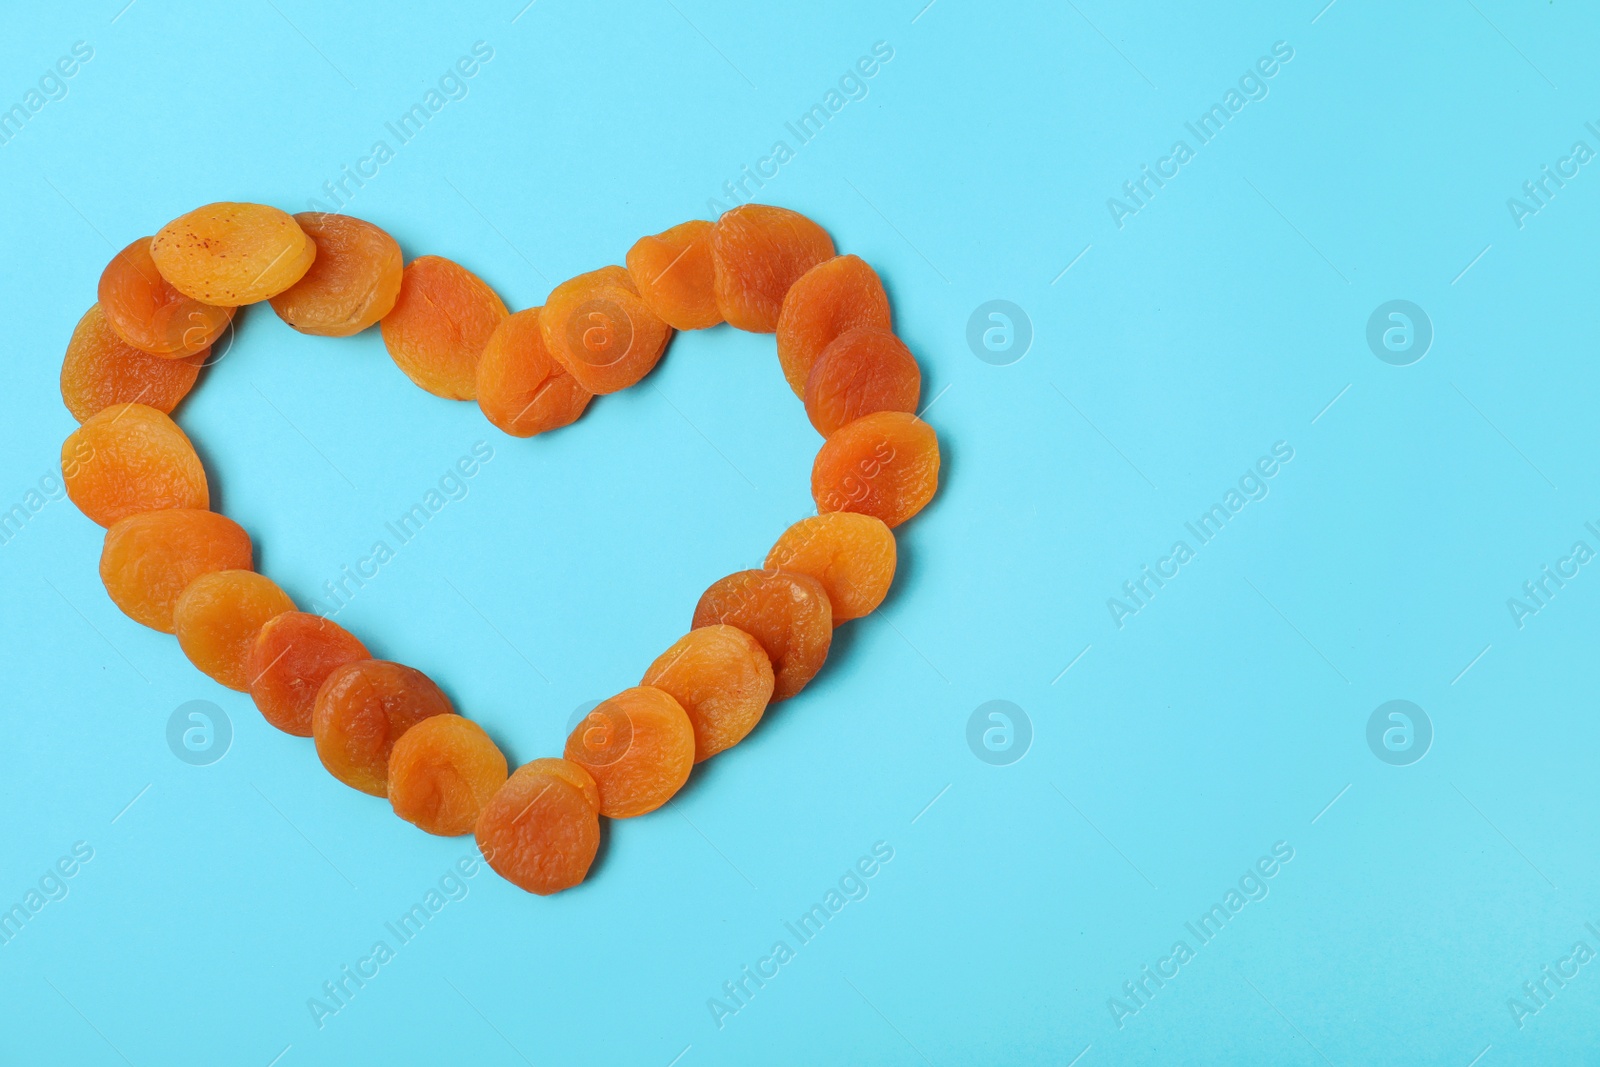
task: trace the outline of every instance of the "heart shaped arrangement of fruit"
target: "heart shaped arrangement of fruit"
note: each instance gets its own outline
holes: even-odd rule
[[[938,487],[939,450],[935,432],[915,415],[921,386],[918,362],[893,332],[886,293],[873,268],[856,256],[838,256],[827,232],[795,211],[752,204],[638,240],[620,266],[605,266],[557,285],[543,306],[512,313],[482,280],[450,259],[424,255],[404,265],[398,242],[372,223],[336,214],[290,214],[258,204],[215,203],[182,216],[117,253],[100,278],[98,300],[75,327],[61,372],[62,396],[81,425],[62,446],[64,485],[82,514],[107,529],[99,572],[111,600],[135,622],[174,635],[189,661],[220,684],[249,694],[267,721],[287,733],[310,737],[326,770],[357,790],[388,799],[397,815],[431,834],[473,834],[491,868],[530,893],[549,894],[582,882],[597,851],[600,817],[629,818],[655,810],[684,785],[694,764],[740,742],[771,703],[796,695],[824,664],[835,625],[872,613],[888,592],[897,564],[893,528],[922,510]],[[212,510],[205,471],[187,436],[168,416],[196,382],[207,355],[241,306],[263,301],[301,333],[345,337],[377,324],[391,358],[412,381],[435,396],[475,401],[495,427],[525,438],[575,422],[595,395],[627,389],[655,367],[675,331],[730,326],[776,335],[779,367],[824,441],[813,464],[812,489],[818,511],[784,531],[758,568],[713,581],[694,610],[690,629],[649,665],[639,683],[601,703],[569,734],[562,757],[536,759],[509,773],[507,759],[482,728],[460,715],[428,676],[403,664],[373,659],[359,639],[329,619],[301,611],[271,579],[254,571],[251,539],[239,525]]]

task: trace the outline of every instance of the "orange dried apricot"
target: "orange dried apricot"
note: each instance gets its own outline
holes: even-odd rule
[[[267,722],[288,734],[312,737],[312,714],[318,689],[335,668],[371,657],[367,649],[357,638],[331,620],[310,613],[287,611],[266,621],[255,638],[248,663],[248,688],[253,700]]]
[[[637,241],[626,255],[625,263],[643,301],[653,312],[677,330],[691,330],[711,327],[724,320],[716,302],[710,240],[713,224],[704,220],[693,220]]]
[[[651,663],[640,684],[660,689],[672,696],[688,715],[694,734],[694,762],[698,763],[734,745],[746,737],[760,719],[774,690],[774,673],[768,657],[756,639],[733,626],[718,624],[692,630]]]
[[[524,438],[573,423],[583,413],[593,395],[548,354],[540,327],[541,308],[531,308],[512,314],[501,322],[489,339],[476,369],[476,399],[486,418],[505,433]]]
[[[765,567],[808,575],[822,584],[831,606],[833,626],[868,614],[880,605],[893,581],[897,560],[897,548],[893,533],[883,521],[870,515],[839,511],[808,517],[792,525],[776,542],[766,558]]]
[[[207,304],[181,293],[160,274],[151,255],[151,236],[135,240],[112,258],[99,279],[98,298],[111,330],[129,345],[151,354],[171,358],[182,358],[202,354],[225,332],[235,313],[235,307]]]
[[[166,224],[150,242],[150,252],[161,275],[182,294],[208,304],[233,307],[265,300],[291,287],[306,274],[316,256],[316,245],[288,213],[262,204],[221,202],[202,206]]]
[[[402,734],[391,750],[388,767],[387,794],[396,815],[429,833],[441,836],[456,836],[473,831],[484,808],[508,778],[508,760],[480,725],[453,713],[424,718]]]
[[[491,335],[509,313],[501,298],[476,275],[451,260],[437,256],[421,256],[404,268],[399,296],[392,309],[380,321],[381,336],[392,359],[415,384],[432,394],[450,399],[469,400],[476,398],[476,365]]]
[[[692,629],[719,623],[732,625],[754,637],[768,655],[775,680],[771,703],[787,699],[799,692],[820,669],[826,658],[832,639],[832,607],[823,585],[812,576],[780,570],[746,570],[729,575],[712,584],[701,597],[693,614]]]
[[[315,245],[315,257],[308,271],[290,287],[269,299],[279,317],[296,330],[312,335],[342,337],[356,334],[378,322],[393,308],[400,291],[403,268],[401,248],[391,235],[370,222],[336,213],[308,212],[295,215],[293,220]]]
[[[174,608],[184,590],[200,575],[216,571],[251,569],[253,551],[248,534],[234,521],[210,511],[190,509],[167,509],[133,514],[112,525],[106,534],[99,566],[100,577],[112,601],[133,620],[161,632],[174,633]]]
[[[209,492],[205,472],[187,436],[165,413],[144,404],[113,404],[92,416],[67,438],[62,447],[63,480],[69,497],[89,519],[107,528],[129,514],[168,508],[208,508]]]
[[[718,309],[729,324],[747,331],[770,333],[776,331],[783,302],[791,286],[813,266],[835,255],[834,243],[823,229],[807,217],[787,209],[758,204],[745,204],[723,213],[714,226],[711,237],[715,295]]]
[[[476,843],[485,860],[499,874],[518,887],[535,894],[549,895],[583,882],[599,846],[599,797],[596,784],[584,769],[562,759],[537,759],[518,768],[485,806],[475,828]]]
[[[892,528],[899,525],[920,511],[932,497],[937,487],[940,459],[938,441],[933,429],[914,415],[897,411],[884,411],[862,417],[837,430],[826,439],[813,464],[812,493],[820,512],[848,511],[876,516]]]
[[[201,671],[230,690],[247,691],[250,681],[249,664],[252,648],[263,625],[273,617],[295,609],[292,600],[271,579],[249,570],[221,570],[200,575],[186,587],[174,606],[174,628],[179,644],[188,659]]]
[[[784,297],[776,329],[777,354],[786,379],[797,396],[804,397],[807,379],[819,355],[840,335],[852,329],[869,326],[888,329],[891,323],[890,303],[881,281],[871,266],[855,255],[840,255],[817,264],[795,281]]]
[[[454,713],[449,700],[433,681],[415,668],[388,661],[365,659],[338,666],[327,675],[315,698],[312,717],[312,733],[320,761],[334,777],[353,788],[377,796],[386,796],[390,755],[395,742],[411,727],[429,717]]]
[[[612,393],[631,386],[650,372],[664,353],[673,329],[645,303],[627,270],[613,265],[579,275],[560,284],[550,294],[540,314],[540,324],[547,351],[579,384],[594,394]]]
[[[193,387],[205,358],[204,352],[193,357],[172,359],[159,357],[129,345],[109,328],[100,304],[92,305],[75,327],[63,361],[60,380],[62,397],[67,408],[80,423],[112,404],[138,402],[168,415]]]
[[[669,693],[649,685],[628,689],[598,704],[572,731],[565,744],[564,758],[586,770],[599,789],[600,813],[611,818],[629,818],[652,812],[672,797],[685,784],[695,759],[695,733],[686,712]]]
[[[878,411],[916,412],[921,386],[920,367],[908,348],[892,331],[876,327],[859,327],[841,334],[818,356],[806,383],[804,398],[808,417],[817,430],[826,437],[845,424]]]

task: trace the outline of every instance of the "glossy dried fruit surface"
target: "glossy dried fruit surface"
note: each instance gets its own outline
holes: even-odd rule
[[[99,567],[100,575],[111,600],[133,620],[160,632],[174,633],[174,608],[183,591],[200,575],[221,570],[246,570],[252,567],[252,545],[244,530],[227,517],[203,510],[172,509],[138,513],[118,521],[106,533]]]
[[[174,606],[174,627],[178,642],[190,662],[211,678],[232,690],[249,690],[251,653],[262,626],[272,618],[295,609],[292,600],[269,578],[249,570],[221,570],[200,575],[186,587]]]
[[[248,668],[248,689],[257,708],[271,725],[285,732],[304,737],[312,736],[312,715],[317,692],[332,670],[349,663],[371,658],[367,648],[349,632],[331,620],[309,613],[290,611],[271,618],[260,629],[252,645]]]
[[[181,293],[206,304],[235,307],[268,299],[295,284],[307,273],[316,255],[316,245],[289,214],[267,205],[221,201],[201,207],[167,223],[151,241],[150,252],[161,275]]]
[[[766,653],[755,638],[733,626],[717,624],[698,628],[681,638],[652,663],[640,683],[669,693],[687,713],[694,733],[695,763],[733,746],[746,737],[760,719],[774,691],[774,672]]]
[[[475,399],[477,363],[491,335],[509,313],[503,302],[485,282],[459,264],[439,256],[421,256],[405,267],[397,301],[380,323],[384,343],[392,359],[415,384],[432,394],[450,399],[467,400]]]
[[[149,354],[180,359],[203,354],[225,332],[235,313],[235,307],[209,305],[179,292],[158,270],[150,250],[153,237],[138,238],[112,258],[100,277],[97,296],[110,329],[128,344]]]
[[[706,329],[724,321],[716,301],[710,239],[713,223],[703,220],[692,220],[636,242],[626,255],[626,267],[646,305],[676,330]]]
[[[480,726],[456,714],[428,717],[412,726],[394,744],[389,758],[387,792],[395,814],[432,835],[455,836],[471,832],[489,802],[508,778],[508,760]]]
[[[281,319],[300,332],[322,336],[347,337],[374,325],[392,309],[399,295],[403,270],[402,250],[391,235],[370,222],[341,214],[310,212],[294,215],[294,220],[315,245],[315,257],[309,270],[293,285],[271,298],[271,305]]]
[[[776,330],[783,302],[791,286],[815,265],[834,256],[833,241],[819,225],[795,211],[758,204],[745,204],[724,213],[715,224],[711,237],[715,296],[720,312],[729,324],[748,331],[771,333]]]
[[[841,511],[808,517],[792,525],[776,542],[766,558],[765,567],[808,575],[822,584],[830,601],[833,625],[864,616],[880,605],[892,584],[897,562],[897,548],[894,535],[885,523],[873,516]]]
[[[504,319],[489,338],[476,369],[476,398],[487,420],[511,436],[526,437],[568,425],[582,415],[593,395],[548,354],[539,324],[542,308],[533,308],[517,312]]]
[[[111,330],[98,303],[86,312],[75,328],[64,358],[60,378],[62,398],[67,408],[80,423],[113,404],[138,402],[168,415],[193,387],[205,358],[204,352],[193,357],[172,359],[156,356],[127,344]]]
[[[64,483],[69,496],[86,517],[107,528],[122,518],[135,513],[170,508],[208,508],[209,492],[205,472],[188,438],[165,413],[143,404],[112,404],[89,418],[65,440],[61,453]]]
[[[940,460],[938,441],[933,429],[914,415],[889,410],[860,418],[836,431],[824,443],[813,464],[812,493],[820,512],[848,511],[876,516],[892,528],[909,519],[930,501],[937,488]]]
[[[601,814],[611,818],[630,818],[653,811],[670,799],[686,781],[695,759],[695,734],[686,712],[668,692],[648,686],[638,686],[601,702],[575,727],[567,739],[564,757],[586,770],[598,786]]]
[[[636,383],[652,370],[665,351],[673,329],[644,303],[629,273],[623,267],[609,266],[565,280],[550,293],[539,317],[547,352],[583,387],[596,394],[616,392]]]
[[[845,332],[862,327],[890,328],[891,316],[889,301],[879,276],[865,261],[854,255],[842,255],[820,262],[798,279],[785,295],[776,329],[777,352],[786,379],[796,395],[804,398],[807,380],[817,359],[827,347]]]
[[[475,831],[476,843],[484,858],[497,873],[524,890],[546,896],[583,882],[599,846],[599,800],[595,783],[583,769],[564,760],[540,758],[517,769],[491,799],[480,816]]]
[[[718,623],[731,625],[753,636],[767,653],[775,679],[772,703],[794,696],[814,677],[825,661],[832,639],[832,608],[822,583],[807,575],[777,570],[749,570],[734,573],[712,584],[699,599],[691,626],[696,629]]]
[[[336,778],[351,787],[376,796],[386,796],[391,748],[409,728],[429,717],[454,713],[450,702],[436,684],[420,671],[395,662],[367,659],[344,664],[330,672],[317,693],[312,714],[312,733],[322,765]]]
[[[861,327],[844,332],[823,350],[812,368],[803,393],[807,415],[815,428],[825,436],[860,417],[880,411],[916,412],[921,390],[920,368],[907,346],[891,331],[875,327]]]

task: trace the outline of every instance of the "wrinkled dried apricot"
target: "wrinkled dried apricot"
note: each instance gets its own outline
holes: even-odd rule
[[[371,657],[366,647],[349,632],[332,621],[310,613],[287,611],[268,620],[260,629],[252,646],[248,666],[248,688],[253,700],[267,722],[288,734],[312,737],[312,714],[318,689],[335,668]]]
[[[112,525],[106,534],[99,566],[100,577],[112,601],[135,622],[165,633],[174,633],[174,608],[183,591],[200,575],[220,570],[246,570],[252,567],[252,546],[248,534],[232,520],[209,511],[190,509],[167,509],[133,514]]]
[[[376,796],[386,796],[390,754],[395,743],[409,728],[429,717],[454,713],[450,702],[436,684],[419,670],[394,662],[368,659],[344,664],[331,671],[316,694],[312,717],[312,733],[320,761],[334,777],[351,787]]]
[[[773,333],[777,328],[784,299],[791,286],[815,265],[834,256],[834,243],[823,229],[805,216],[787,209],[758,204],[745,204],[724,213],[717,221],[711,235],[715,295],[718,309],[729,324],[747,331]]]
[[[883,521],[873,516],[840,511],[808,517],[792,525],[776,542],[766,558],[765,567],[808,575],[821,583],[831,604],[833,626],[868,614],[880,605],[892,584],[897,562],[897,548],[893,533]]]
[[[393,237],[372,223],[346,215],[308,211],[294,216],[295,222],[315,245],[315,258],[306,273],[290,287],[270,298],[271,305],[281,319],[298,331],[312,335],[341,337],[353,335],[375,324],[392,309],[399,295],[403,270],[402,251]]]
[[[110,329],[128,344],[144,352],[170,358],[182,358],[203,354],[225,332],[235,313],[235,307],[203,303],[178,291],[158,270],[150,252],[152,237],[138,238],[114,256],[100,277],[97,296]]]
[[[176,602],[173,615],[175,634],[186,657],[201,671],[230,690],[247,691],[250,682],[249,663],[252,649],[262,626],[273,617],[295,609],[292,600],[271,579],[249,570],[221,570],[200,575],[186,587]]]
[[[387,794],[396,815],[429,833],[442,836],[456,836],[473,831],[484,808],[508,778],[508,760],[480,725],[453,713],[426,718],[407,729],[393,745],[388,764]]]
[[[829,345],[846,331],[869,326],[888,329],[891,323],[890,303],[881,281],[870,265],[855,255],[840,255],[817,264],[795,281],[784,297],[776,329],[777,354],[786,379],[797,396],[804,398],[807,379],[815,362]]]
[[[660,689],[672,696],[688,715],[694,734],[696,764],[738,743],[756,726],[769,702],[775,685],[771,662],[756,639],[733,626],[715,624],[690,631],[655,660],[647,670],[640,684]]]
[[[646,305],[676,330],[691,330],[711,327],[724,321],[716,301],[710,239],[713,223],[703,220],[691,220],[652,236],[643,237],[632,246],[625,259],[626,267]]]
[[[907,346],[891,331],[876,327],[860,327],[841,334],[818,357],[807,380],[804,397],[807,414],[814,427],[825,436],[860,417],[880,411],[916,412],[921,386],[920,368]]]
[[[691,624],[694,629],[718,623],[732,625],[754,637],[768,655],[775,679],[772,702],[788,699],[800,691],[820,669],[826,658],[832,640],[832,608],[824,586],[812,576],[780,570],[743,570],[712,583],[699,600]]]
[[[63,480],[69,497],[88,518],[105,527],[130,514],[168,508],[208,508],[209,494],[205,472],[187,436],[166,414],[148,405],[130,403],[110,405],[89,418],[65,440],[62,449]]]
[[[652,812],[672,797],[685,784],[695,759],[694,731],[686,712],[670,694],[658,688],[639,686],[624,691],[598,704],[572,731],[565,744],[564,758],[580,766],[592,776],[599,790],[600,813],[611,818],[629,818]]]
[[[288,213],[262,204],[220,202],[202,206],[166,224],[151,241],[150,252],[161,275],[181,293],[206,304],[233,307],[258,302],[286,290],[306,274],[316,256],[316,245]]]
[[[540,327],[541,308],[523,309],[503,320],[490,336],[476,369],[476,391],[478,403],[488,421],[512,436],[526,437],[571,424],[583,413],[593,395],[548,354]]]
[[[476,824],[475,839],[482,856],[496,872],[521,889],[541,895],[549,895],[583,882],[599,846],[599,796],[595,782],[584,769],[560,758],[534,760],[517,769],[486,805]]]
[[[824,443],[813,463],[812,492],[820,512],[848,511],[876,516],[891,527],[898,526],[921,510],[933,496],[937,487],[940,457],[937,438],[932,428],[913,415],[897,411],[883,411],[857,419],[834,432]]]
[[[379,322],[384,343],[392,359],[415,384],[432,394],[450,399],[469,400],[476,398],[476,365],[491,335],[509,313],[501,298],[476,275],[451,260],[437,256],[421,256],[405,267],[398,299],[391,310]]]
[[[664,352],[673,331],[645,302],[628,272],[623,267],[609,266],[574,277],[558,285],[550,294],[540,314],[540,325],[548,353],[583,387],[596,394],[616,392],[636,383],[652,370]]]
[[[61,370],[61,391],[66,407],[80,423],[112,404],[138,402],[168,415],[193,387],[205,358],[204,352],[193,357],[172,359],[156,356],[127,344],[109,328],[100,305],[93,305],[80,319],[69,342]]]

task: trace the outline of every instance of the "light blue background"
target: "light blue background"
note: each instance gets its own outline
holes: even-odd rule
[[[46,504],[0,552],[6,755],[0,781],[0,903],[12,903],[79,840],[95,855],[0,953],[0,1061],[90,1064],[576,1063],[701,1064],[1540,1064],[1594,1061],[1600,962],[1591,962],[1520,1028],[1506,1002],[1600,924],[1593,793],[1598,578],[1587,567],[1519,630],[1506,603],[1600,521],[1594,351],[1600,174],[1591,163],[1519,230],[1505,202],[1600,121],[1595,16],[1572,1],[1206,5],[937,1],[771,5],[694,0],[386,5],[98,0],[88,5],[6,5],[0,106],[10,106],[77,40],[95,55],[0,151],[6,387],[0,399],[0,509],[24,500],[74,424],[57,397],[58,359],[111,251],[201,202],[240,198],[299,210],[480,40],[495,56],[348,204],[418,253],[458,258],[520,308],[717,197],[878,41],[894,56],[759,195],[808,213],[881,271],[924,378],[947,464],[940,497],[901,533],[902,573],[881,613],[841,631],[826,673],[655,815],[615,825],[586,885],[544,900],[482,872],[320,1030],[306,1004],[470,852],[470,840],[429,839],[324,774],[308,742],[282,735],[109,603],[95,573],[102,532],[60,499]],[[205,456],[217,503],[253,534],[260,567],[306,604],[480,440],[495,457],[338,617],[378,653],[425,669],[520,762],[557,751],[574,708],[627,686],[680,633],[709,581],[759,561],[776,534],[812,508],[806,477],[818,441],[778,373],[771,339],[720,329],[682,338],[643,386],[599,401],[571,431],[520,442],[403,379],[373,331],[353,340],[307,339],[257,308],[177,416]],[[1280,440],[1295,458],[1121,630],[1105,604]],[[1280,40],[1295,52],[1252,101],[1120,230],[1105,205]],[[706,1006],[880,840],[894,860],[720,1030]],[[1366,747],[1367,716],[1391,698],[1424,707],[1436,736],[1420,763],[1390,767]],[[1366,347],[1367,316],[1391,298],[1422,305],[1436,333],[1424,360],[1395,368]],[[967,749],[967,717],[992,698],[1025,708],[1035,737],[1021,762],[991,767]],[[208,768],[179,762],[164,737],[174,707],[212,700],[232,719],[232,750]],[[994,367],[967,348],[968,315],[994,297],[1025,308],[1035,340],[1019,363]],[[1184,931],[1279,841],[1295,856],[1208,946]],[[1183,937],[1197,955],[1119,1027],[1107,1002]]]

